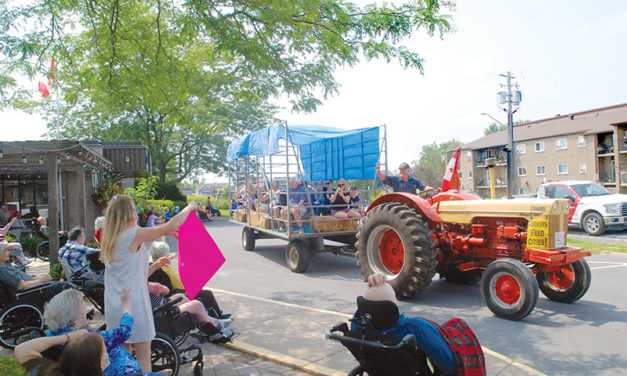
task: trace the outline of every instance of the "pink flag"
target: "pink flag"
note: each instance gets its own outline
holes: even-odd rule
[[[38,85],[38,89],[41,93],[43,98],[49,95],[50,95],[48,88],[48,86],[44,83],[40,81],[39,81]]]
[[[212,238],[202,224],[199,218],[192,212],[187,218],[183,225],[179,228],[178,251],[178,266],[181,279],[187,294],[190,299],[194,298],[225,262],[225,258]]]
[[[442,190],[443,192],[447,191],[451,189],[459,189],[460,184],[458,172],[460,163],[459,159],[461,148],[458,148],[453,157],[449,162],[443,179],[442,186]]]

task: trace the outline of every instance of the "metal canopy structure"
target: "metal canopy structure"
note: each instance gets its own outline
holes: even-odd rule
[[[17,201],[21,204],[30,193],[24,191],[23,187],[32,184],[32,204],[37,208],[38,200],[37,186],[45,186],[43,193],[47,202],[50,234],[55,234],[60,230],[65,230],[75,226],[81,226],[87,229],[92,228],[86,223],[95,217],[97,209],[90,199],[93,189],[102,175],[112,171],[112,163],[102,156],[102,152],[88,146],[81,141],[61,140],[59,141],[22,141],[10,142],[0,141],[0,178],[3,202]],[[59,247],[58,238],[52,235],[50,239],[51,260],[57,261],[56,251]]]

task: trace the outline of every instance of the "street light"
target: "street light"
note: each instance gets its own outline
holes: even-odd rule
[[[482,113],[479,115],[483,115],[486,116],[490,118],[496,122],[501,126],[503,127],[507,127],[506,125],[502,123],[494,117],[491,115],[487,113]]]

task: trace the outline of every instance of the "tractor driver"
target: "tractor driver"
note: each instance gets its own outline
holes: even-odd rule
[[[410,166],[404,162],[399,165],[399,176],[388,176],[383,174],[380,169],[380,165],[376,163],[376,172],[378,176],[383,182],[383,183],[392,187],[394,192],[404,192],[416,194],[416,188],[422,191],[432,189],[431,187],[427,186],[415,177],[409,175],[410,171]]]

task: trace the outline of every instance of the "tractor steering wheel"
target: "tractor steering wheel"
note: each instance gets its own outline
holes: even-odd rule
[[[439,188],[429,188],[431,189],[426,189],[422,191],[418,194],[421,198],[426,199],[428,199],[432,197],[441,192],[441,189]]]

